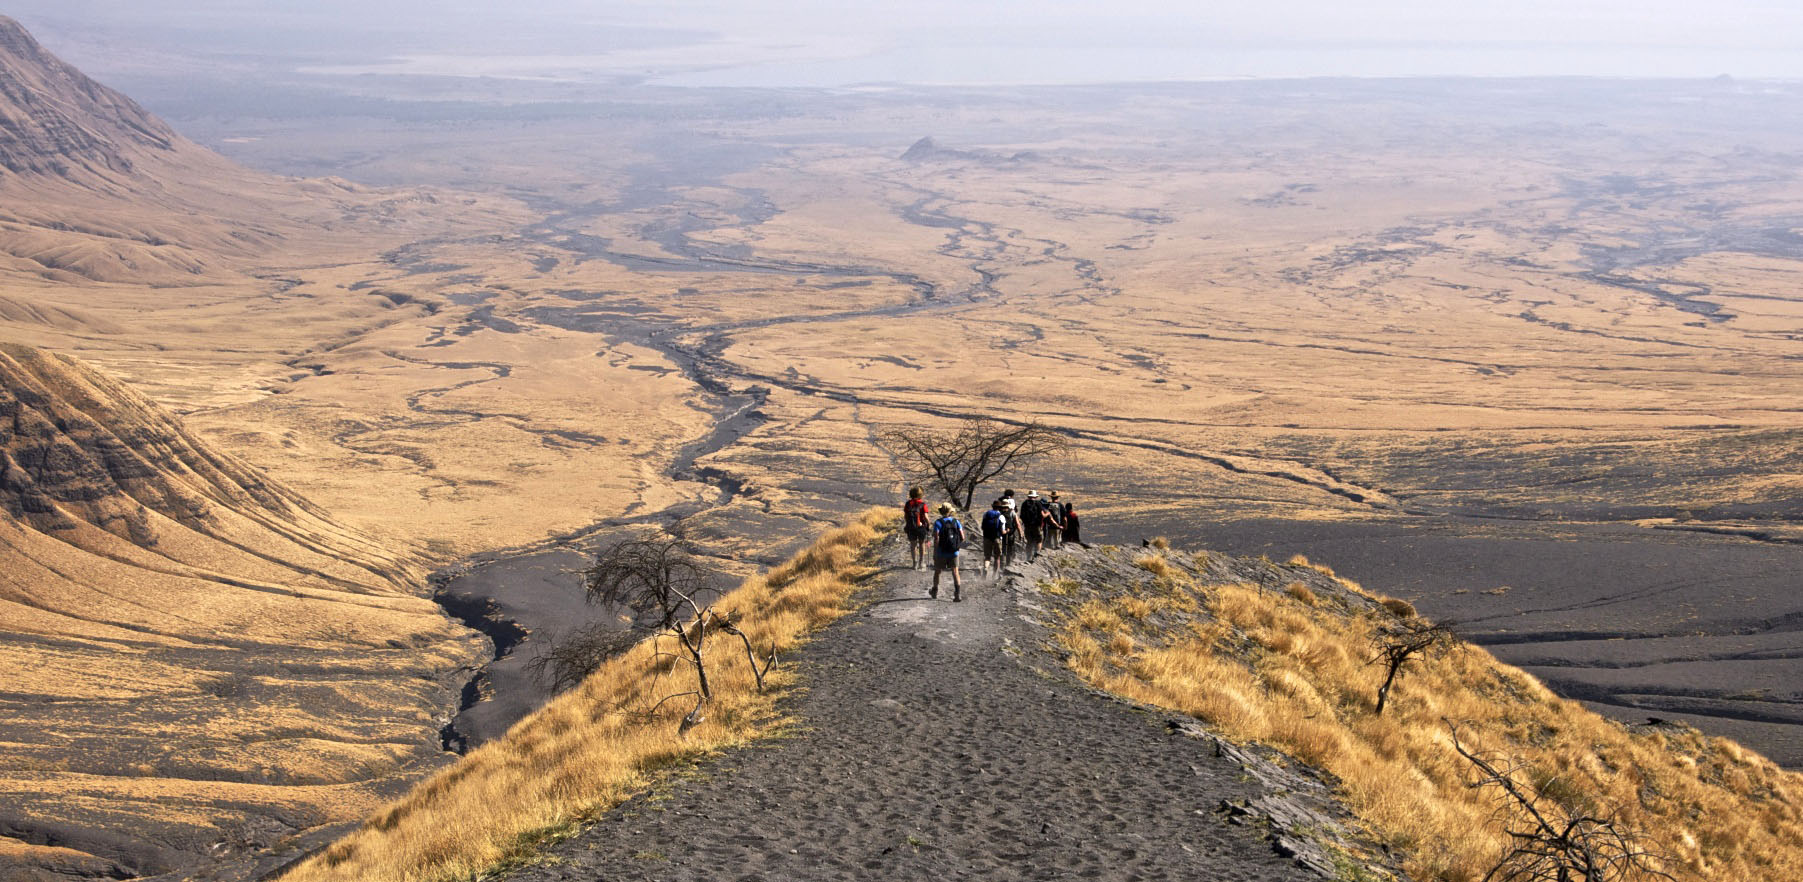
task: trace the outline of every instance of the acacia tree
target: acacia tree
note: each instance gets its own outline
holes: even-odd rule
[[[651,617],[655,640],[672,639],[678,644],[676,653],[658,652],[687,664],[695,672],[697,689],[664,696],[651,711],[668,701],[686,696],[696,699],[695,707],[684,718],[680,728],[683,732],[702,720],[701,711],[712,695],[707,666],[708,637],[714,632],[739,637],[759,691],[764,690],[765,676],[775,663],[775,649],[760,663],[748,637],[727,617],[714,610],[707,569],[678,541],[670,538],[648,537],[622,541],[599,553],[591,566],[582,571],[588,602],[622,605]]]
[[[978,487],[1004,474],[1032,462],[1064,452],[1069,446],[1068,437],[1038,422],[1014,425],[983,417],[965,419],[953,430],[895,429],[879,433],[877,441],[899,458],[909,477],[933,484],[945,491],[947,498],[969,512]]]

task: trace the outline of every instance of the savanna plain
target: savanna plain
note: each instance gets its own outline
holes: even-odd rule
[[[498,738],[547,697],[524,667],[534,641],[590,616],[575,569],[612,539],[654,531],[679,538],[727,579],[751,578],[901,493],[909,476],[878,436],[891,429],[946,430],[973,416],[1053,427],[1072,447],[1007,481],[1074,499],[1090,542],[1138,546],[1143,539],[1283,561],[1297,554],[1420,609],[1564,698],[1628,723],[1655,718],[1731,738],[1791,770],[1803,764],[1803,599],[1796,574],[1803,559],[1803,141],[1796,86],[1731,81],[1324,80],[1008,89],[719,90],[453,83],[424,96],[408,81],[365,76],[344,91],[344,109],[271,99],[261,111],[172,104],[165,159],[6,176],[0,330],[15,396],[62,431],[130,422],[121,443],[194,483],[155,496],[282,515],[206,527],[158,514],[134,535],[91,487],[89,529],[33,529],[29,505],[14,513],[7,591],[1,829],[39,864],[179,872],[240,852],[252,867],[274,841],[309,831],[321,845],[467,749]],[[1082,677],[1155,704],[1182,702],[1113,686],[1101,643],[1073,624]],[[1089,618],[1140,621],[1098,598]],[[222,583],[259,604],[211,600]]]

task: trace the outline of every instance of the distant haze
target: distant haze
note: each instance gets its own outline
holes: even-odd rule
[[[1454,2],[1295,0],[1202,4],[1169,0],[834,2],[830,0],[690,0],[595,3],[537,0],[500,4],[472,0],[166,0],[15,0],[6,10],[49,39],[88,47],[87,64],[105,67],[104,56],[168,53],[187,59],[281,62],[300,72],[326,76],[372,72],[586,81],[643,80],[680,85],[839,86],[869,83],[1025,84],[1186,80],[1243,77],[1455,75],[1803,78],[1803,3],[1750,0],[1518,0],[1477,8]]]

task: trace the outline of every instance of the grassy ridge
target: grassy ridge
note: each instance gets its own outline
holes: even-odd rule
[[[708,670],[714,694],[702,723],[679,737],[678,722],[692,704],[669,701],[652,717],[619,709],[647,709],[667,695],[693,688],[693,676],[645,642],[611,660],[584,682],[379,813],[354,832],[282,877],[289,882],[356,880],[363,882],[462,880],[530,852],[531,848],[644,788],[659,768],[758,736],[776,723],[775,696],[793,675],[780,667],[770,675],[774,688],[760,695],[742,658],[721,639]],[[843,614],[856,582],[868,574],[862,555],[893,515],[886,509],[869,511],[851,525],[834,530],[769,574],[751,578],[717,604],[761,649],[793,650],[813,631]]]
[[[1265,743],[1335,774],[1350,808],[1379,835],[1408,854],[1407,869],[1416,879],[1470,882],[1483,878],[1509,844],[1497,814],[1502,805],[1494,789],[1468,787],[1472,767],[1452,749],[1447,720],[1455,722],[1465,745],[1521,761],[1538,789],[1574,809],[1614,814],[1627,827],[1649,835],[1674,877],[1719,882],[1768,882],[1803,879],[1803,778],[1730,741],[1683,728],[1629,729],[1549,692],[1532,677],[1467,644],[1410,663],[1383,716],[1373,714],[1381,669],[1372,664],[1373,638],[1386,619],[1410,611],[1405,604],[1346,603],[1357,587],[1297,558],[1288,567],[1303,578],[1283,589],[1220,581],[1206,557],[1150,552],[1132,560],[1138,577],[1087,585],[1068,577],[1041,586],[1071,602],[1060,638],[1072,669],[1097,687],[1135,700],[1195,715],[1231,738]]]

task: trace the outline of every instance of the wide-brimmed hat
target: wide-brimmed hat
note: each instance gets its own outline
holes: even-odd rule
[[[1011,510],[1015,508],[1014,500],[1010,498],[1005,498],[1001,500],[1001,502],[1004,508]]]
[[[1059,493],[1055,491],[1051,491],[1049,495],[1050,498],[1054,500],[1059,498]]]
[[[1039,494],[1037,490],[1029,490],[1027,496],[1030,498],[1037,498]]]
[[[952,506],[948,503],[941,503],[938,509],[939,513],[944,514],[949,514],[952,510]]]

